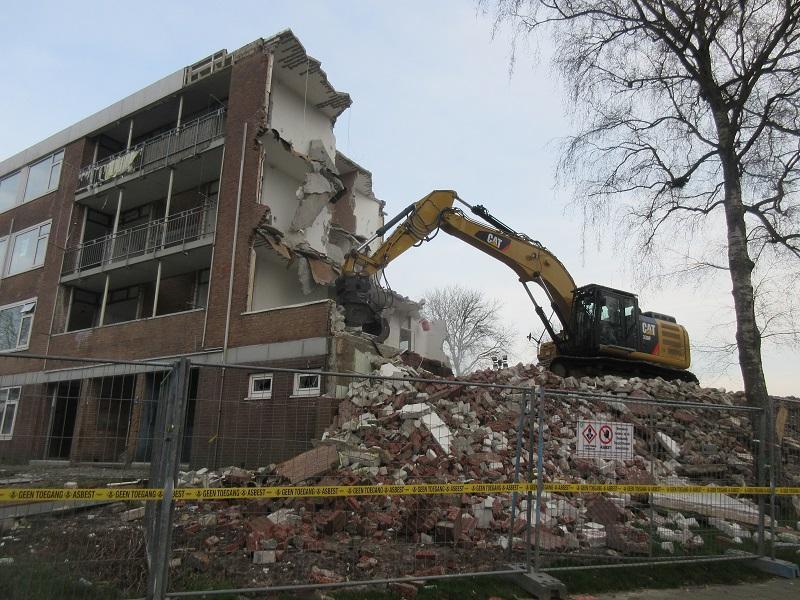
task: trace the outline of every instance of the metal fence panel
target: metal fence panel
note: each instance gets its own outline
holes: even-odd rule
[[[143,373],[138,365],[94,365],[92,378],[76,376],[86,364],[61,361],[51,366],[65,369],[64,379],[41,384],[36,376],[0,376],[0,488],[23,489],[9,501],[0,503],[0,597],[12,599],[109,598],[143,596],[147,574],[144,532],[144,503],[137,501],[95,497],[85,491],[100,488],[109,496],[123,494],[126,489],[147,487],[147,470],[142,461],[149,461],[153,444],[152,419],[168,375],[161,371]],[[0,361],[6,372],[22,362],[19,358],[3,357]]]
[[[800,488],[800,399],[781,399],[772,401],[770,462],[773,466],[771,482],[772,488],[789,487]],[[770,550],[771,555],[774,559],[779,550],[800,551],[800,494],[773,494],[770,498],[769,514],[775,517],[769,532]]]
[[[369,376],[324,372],[325,357],[264,365],[216,365],[154,362],[112,363],[27,358],[18,354],[0,357],[5,371],[21,374],[0,376],[0,500],[5,489],[55,490],[56,498],[21,498],[0,502],[0,596],[58,598],[77,592],[80,597],[160,597],[166,592],[196,595],[221,586],[233,593],[371,582],[405,586],[421,579],[495,573],[744,558],[798,542],[799,497],[763,492],[800,484],[800,402],[779,400],[768,411],[694,395],[692,400],[650,398],[632,379],[618,395],[594,394],[590,380],[582,381],[583,391],[536,387],[549,379],[533,367],[520,367],[495,375],[474,375],[470,381],[419,378],[411,368],[384,363]],[[65,496],[93,490],[104,492],[89,502]],[[678,492],[643,487],[651,486],[703,486]],[[148,505],[125,495],[127,490],[144,494]],[[735,486],[737,490],[711,494],[711,486]],[[597,487],[605,484],[626,485],[626,490]],[[759,485],[760,494],[740,489]]]
[[[515,570],[509,563],[524,563],[532,542],[522,525],[512,528],[510,493],[441,493],[352,495],[333,497],[292,497],[291,492],[312,484],[334,490],[341,486],[406,486],[469,481],[510,482],[515,476],[516,457],[521,456],[517,476],[528,477],[528,418],[521,419],[525,394],[520,390],[478,387],[451,381],[407,382],[413,371],[389,366],[382,370],[397,379],[349,377],[263,367],[228,368],[203,366],[197,369],[192,436],[189,469],[179,474],[179,487],[210,487],[289,486],[288,497],[191,500],[177,501],[171,591],[203,590],[208,581],[225,581],[232,589],[276,589],[281,586],[396,580]]]
[[[549,391],[545,396],[545,480],[570,484],[596,483],[601,484],[680,486],[758,486],[756,470],[759,412],[748,407],[653,399],[643,392],[637,398],[593,395],[586,393]],[[758,496],[705,493],[675,493],[658,491],[653,493],[547,493],[542,504],[540,543],[543,567],[553,570],[591,565],[682,560],[729,556],[730,550],[758,554],[762,522]]]

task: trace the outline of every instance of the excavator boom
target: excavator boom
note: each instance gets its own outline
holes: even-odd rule
[[[376,274],[407,250],[431,238],[440,229],[498,260],[511,268],[523,283],[535,282],[544,289],[562,326],[567,329],[575,283],[563,264],[540,243],[512,230],[494,218],[482,206],[472,207],[460,200],[454,191],[437,190],[433,192],[405,210],[376,233],[380,236],[405,216],[405,220],[371,255],[359,249],[349,254],[343,266],[343,277],[358,276],[362,278]],[[489,225],[477,222],[466,217],[460,209],[453,207],[457,200],[493,225]],[[340,296],[346,286],[342,283]],[[362,291],[367,284],[361,283]]]
[[[454,191],[436,190],[407,208],[376,232],[374,237],[346,257],[342,273],[336,284],[337,300],[344,307],[346,325],[357,326],[383,340],[388,334],[381,310],[388,304],[388,295],[377,283],[377,275],[394,260],[411,248],[431,239],[441,230],[494,258],[513,270],[524,287],[552,340],[556,352],[546,350],[561,364],[581,365],[582,372],[591,372],[592,365],[605,365],[605,370],[639,373],[692,380],[694,376],[683,370],[689,367],[689,346],[685,330],[670,317],[655,318],[649,313],[640,313],[635,295],[593,284],[579,289],[564,265],[542,244],[496,219],[483,206],[472,206],[461,200]],[[554,313],[562,326],[558,334],[528,287],[528,282],[534,282],[544,289]],[[373,253],[368,246],[400,223]],[[466,217],[462,209],[455,206],[457,201],[485,222],[480,222]]]

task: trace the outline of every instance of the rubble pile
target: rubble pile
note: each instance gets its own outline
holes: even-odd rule
[[[192,502],[179,505],[177,537],[191,569],[206,570],[219,557],[247,557],[248,561],[225,566],[251,578],[256,568],[271,581],[305,578],[322,583],[351,578],[416,574],[421,575],[494,567],[508,555],[502,550],[525,548],[528,525],[528,500],[525,494],[465,495],[458,496],[392,496]],[[524,410],[522,390],[457,385],[447,378],[431,383],[413,383],[406,378],[429,376],[404,365],[384,363],[374,373],[392,380],[355,380],[349,384],[335,421],[314,448],[284,463],[250,471],[233,467],[214,474],[204,469],[181,474],[180,485],[377,485],[457,482],[511,482],[518,467],[523,479],[528,473],[528,428],[535,416]],[[745,410],[716,411],[709,405],[744,406],[744,394],[704,388],[692,383],[607,377],[562,378],[534,366],[518,365],[507,370],[475,372],[468,381],[529,388],[540,384],[558,392],[545,396],[543,479],[562,482],[750,485],[754,482],[751,423]],[[712,543],[716,552],[748,542],[757,524],[757,507],[751,500],[723,495],[544,494],[539,533],[543,551],[612,554],[648,554],[651,546],[663,554],[700,552]],[[576,421],[580,418],[634,423],[634,457],[628,461],[576,457]],[[800,542],[797,530],[780,530],[781,540]],[[522,437],[517,468],[518,433]]]

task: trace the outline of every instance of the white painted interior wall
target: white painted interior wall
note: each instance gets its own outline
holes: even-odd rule
[[[335,140],[332,123],[326,115],[314,107],[312,103],[305,104],[302,96],[297,94],[278,79],[273,81],[272,92],[272,98],[271,127],[279,132],[282,138],[292,143],[295,150],[304,154],[308,154],[311,140],[317,139],[321,140],[332,161],[335,156]]]
[[[305,259],[299,258],[293,261],[288,267],[285,260],[278,257],[272,249],[264,246],[260,246],[255,249],[255,263],[252,302],[251,310],[256,311],[327,299],[327,289],[313,284],[311,293],[304,294],[300,282],[298,270],[298,262]]]
[[[269,207],[274,218],[272,226],[285,232],[288,230],[298,205],[298,200],[296,195],[297,189],[301,186],[301,182],[276,166],[266,163],[263,175],[261,201]]]
[[[443,345],[445,337],[444,325],[438,321],[429,322],[429,330],[427,331],[423,328],[422,321],[417,312],[402,308],[396,307],[388,317],[390,332],[384,344],[397,348],[400,346],[400,328],[410,328],[411,334],[411,350],[427,358],[440,361],[446,364],[450,364],[443,350]]]
[[[383,223],[383,218],[381,214],[381,210],[380,203],[376,200],[367,196],[356,189],[354,195],[354,211],[356,219],[356,235],[362,236],[368,239]]]

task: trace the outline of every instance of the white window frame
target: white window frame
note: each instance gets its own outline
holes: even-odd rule
[[[49,244],[49,238],[52,232],[52,219],[13,233],[8,237],[8,242],[6,246],[6,255],[3,260],[3,277],[9,277],[37,269],[43,267],[46,261],[47,247]],[[33,249],[34,261],[36,254],[36,249],[39,243],[42,239],[46,238],[45,250],[40,264],[34,264],[30,267],[17,271],[11,272],[15,244],[20,236],[30,233],[31,231],[40,230],[46,226],[49,227],[46,235],[37,234]]]
[[[35,297],[30,299],[5,305],[0,307],[0,312],[20,306],[23,306],[28,311],[23,313],[20,323],[19,330],[17,331],[16,346],[8,349],[0,349],[0,354],[14,352],[28,349],[32,331],[38,298]],[[20,345],[20,337],[23,330],[23,323],[25,319],[29,319],[27,339],[24,344]]]
[[[249,375],[248,396],[245,400],[262,400],[271,399],[272,395],[273,383],[274,382],[272,373],[257,373]],[[256,391],[254,385],[256,381],[264,381],[266,380],[270,381],[269,391]]]
[[[313,397],[321,395],[321,377],[319,374],[301,373],[295,373],[294,380],[292,397]],[[300,381],[301,377],[316,377],[316,387],[300,387]]]
[[[0,432],[2,432],[6,415],[6,408],[12,403],[15,407],[14,414],[12,418],[11,425],[9,433],[5,434],[0,433],[0,441],[6,441],[12,439],[16,420],[19,412],[19,403],[21,396],[21,386],[8,387],[0,388],[0,393],[6,392],[6,399],[3,405],[3,409],[0,413]],[[13,389],[19,390],[17,397],[13,402],[9,400],[11,392]]]
[[[58,189],[60,185],[60,177],[64,162],[65,149],[61,148],[19,169],[0,176],[0,181],[19,173],[20,177],[19,186],[16,193],[16,198],[14,204],[10,207],[1,212],[5,212],[25,203],[35,200]],[[50,161],[50,168],[48,178],[48,186],[46,190],[39,195],[26,199],[25,198],[29,180],[29,176],[31,168],[41,163]],[[59,176],[52,186],[50,185],[53,171],[56,165],[59,165]],[[61,152],[60,160],[56,161],[53,159]]]

